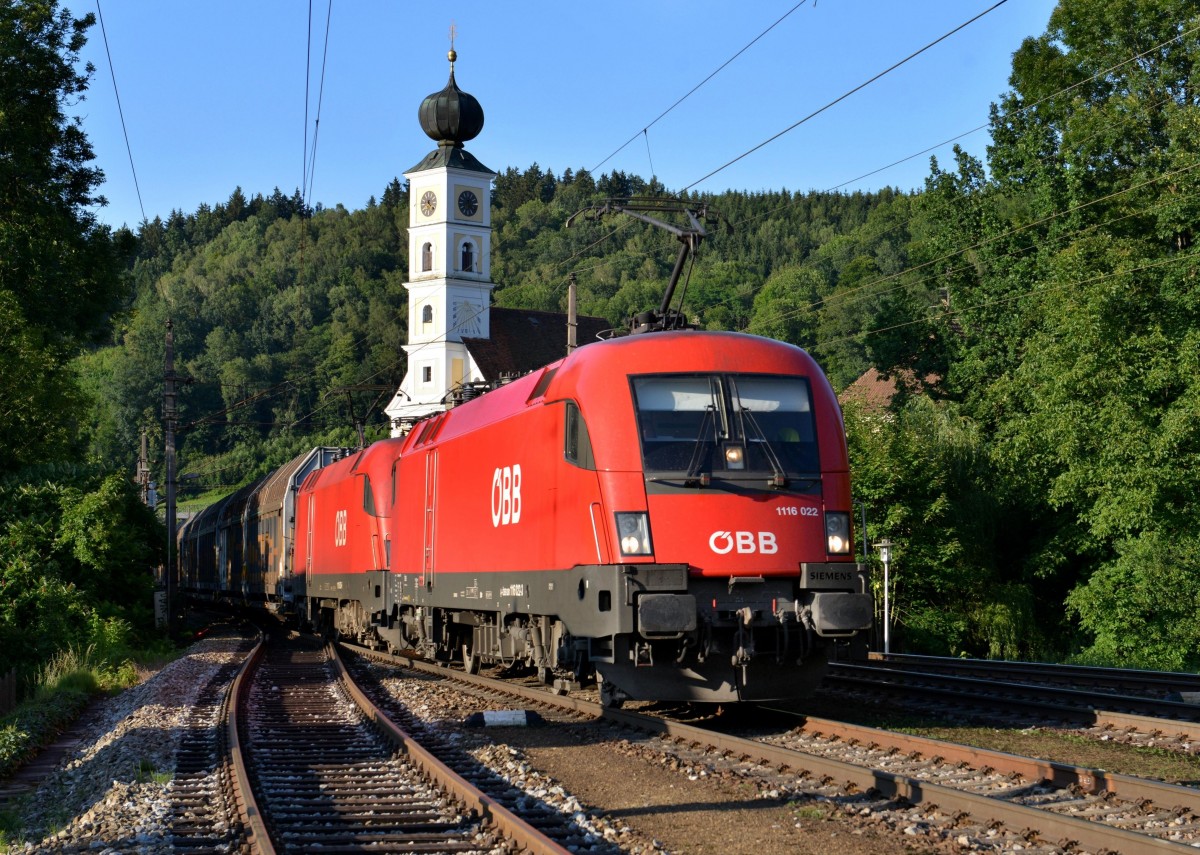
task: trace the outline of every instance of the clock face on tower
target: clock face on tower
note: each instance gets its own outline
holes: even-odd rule
[[[478,209],[478,200],[475,194],[469,190],[463,190],[458,197],[458,207],[463,216],[470,217],[474,216]]]
[[[431,191],[426,191],[421,198],[420,203],[421,212],[426,216],[432,216],[437,206],[437,196]]]

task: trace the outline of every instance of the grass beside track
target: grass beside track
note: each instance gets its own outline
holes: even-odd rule
[[[120,656],[101,656],[92,648],[61,651],[41,669],[36,678],[36,686],[26,699],[0,719],[0,781],[5,780],[73,724],[93,700],[102,696],[115,694],[141,682],[177,655],[170,649],[164,647],[135,653],[126,652]],[[7,846],[11,831],[7,813],[0,810],[0,847]]]

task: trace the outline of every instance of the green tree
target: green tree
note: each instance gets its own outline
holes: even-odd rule
[[[53,2],[0,3],[0,83],[0,325],[3,329],[0,350],[0,435],[7,449],[0,470],[12,470],[32,462],[67,454],[77,438],[71,422],[80,399],[65,366],[81,342],[101,332],[120,292],[116,248],[108,229],[97,226],[87,207],[101,200],[92,194],[103,176],[90,163],[94,155],[78,121],[68,119],[63,109],[84,95],[91,67],[81,74],[75,68],[92,15],[76,20]]]
[[[964,654],[1020,658],[1044,651],[1050,637],[1042,630],[1059,624],[1057,604],[1041,602],[1014,572],[1009,545],[1014,515],[990,489],[986,441],[974,423],[958,414],[954,406],[919,397],[887,410],[868,410],[850,403],[845,410],[855,500],[866,505],[870,540],[886,536],[895,543],[894,590],[890,593],[900,649],[955,655]],[[882,590],[876,592],[877,607],[882,603]]]
[[[819,272],[811,268],[781,267],[775,270],[754,297],[752,312],[746,331],[803,346],[811,347],[814,337],[816,307],[819,303],[819,295],[825,288],[825,283]]]
[[[108,229],[97,226],[87,207],[101,200],[93,194],[103,175],[89,163],[95,158],[78,119],[68,119],[63,108],[83,97],[92,68],[88,66],[83,74],[75,71],[87,29],[95,20],[90,14],[77,21],[51,1],[0,4],[0,55],[11,59],[0,65],[0,230],[0,288],[15,295],[28,322],[52,337],[78,338],[101,330],[119,286],[115,254]]]

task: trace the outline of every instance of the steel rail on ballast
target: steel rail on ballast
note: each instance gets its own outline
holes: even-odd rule
[[[801,732],[844,740],[883,744],[901,751],[916,752],[927,757],[938,757],[949,763],[961,762],[974,766],[985,766],[1017,774],[1029,780],[1042,781],[1060,788],[1077,787],[1083,792],[1092,794],[1107,793],[1133,801],[1148,800],[1185,809],[1200,816],[1200,789],[1127,775],[956,743],[805,715],[796,729]]]
[[[231,776],[235,798],[242,823],[246,842],[253,851],[267,855],[273,855],[275,850],[252,788],[251,779],[242,748],[242,742],[239,732],[237,712],[245,701],[251,681],[248,676],[261,658],[264,650],[265,638],[260,631],[257,644],[239,669],[228,694],[222,712],[225,722]]]
[[[831,663],[825,682],[829,685],[859,687],[869,691],[886,691],[936,697],[976,706],[985,702],[1088,724],[1123,723],[1117,726],[1176,733],[1188,739],[1200,739],[1200,707],[1187,703],[1026,683],[1005,682],[998,680],[840,663]]]
[[[1094,690],[1101,685],[1117,688],[1134,688],[1147,692],[1159,692],[1162,696],[1200,691],[1200,673],[1161,671],[1009,660],[961,659],[957,657],[871,652],[865,665],[887,669],[916,670],[983,676],[1005,675],[1017,682],[1045,681],[1051,684],[1069,686],[1083,685]]]
[[[656,734],[706,745],[717,751],[730,752],[770,766],[790,769],[806,776],[844,782],[850,790],[873,790],[884,796],[914,803],[931,803],[948,812],[966,814],[978,822],[999,821],[1012,829],[1031,829],[1046,841],[1071,841],[1087,849],[1117,851],[1130,855],[1197,851],[1193,846],[1109,825],[1004,801],[997,797],[975,793],[749,739],[718,733],[700,727],[607,707],[592,702],[456,671],[407,656],[386,654],[346,644],[348,650],[377,659],[520,698],[548,708],[564,709]],[[1197,795],[1195,789],[1141,780],[1140,785],[1156,791],[1158,800]],[[1104,785],[1131,786],[1137,779],[1082,769],[1081,782],[1092,776],[1092,786],[1103,780]],[[1061,768],[1053,771],[1056,776],[1067,775],[1069,767],[1059,764]],[[1009,754],[991,752],[997,762]],[[881,730],[879,735],[897,736]],[[953,743],[939,743],[947,749]]]
[[[390,719],[371,701],[350,676],[337,653],[337,645],[330,643],[327,648],[338,675],[347,691],[364,715],[377,726],[389,741],[406,754],[421,771],[450,793],[479,814],[483,821],[494,826],[519,850],[537,855],[572,855],[571,851],[550,838],[473,785],[445,764]]]

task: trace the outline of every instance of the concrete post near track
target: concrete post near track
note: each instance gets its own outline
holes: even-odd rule
[[[890,653],[890,612],[889,589],[889,567],[892,543],[886,538],[875,543],[884,567],[883,588],[883,651],[885,655]]]

